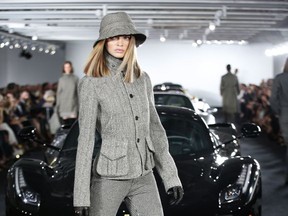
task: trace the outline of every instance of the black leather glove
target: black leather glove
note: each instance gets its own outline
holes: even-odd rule
[[[74,207],[75,215],[76,216],[89,216],[89,208],[87,207]]]
[[[167,193],[168,195],[168,199],[169,205],[175,205],[179,204],[183,197],[184,193],[184,191],[182,187],[180,186],[176,186],[174,187],[173,187],[169,189],[168,189]]]

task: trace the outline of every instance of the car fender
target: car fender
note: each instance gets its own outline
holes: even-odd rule
[[[220,188],[219,195],[219,209],[223,211],[228,212],[238,211],[239,209],[251,204],[257,197],[257,196],[261,196],[261,177],[260,166],[258,161],[248,156],[249,157],[237,157],[229,159],[223,162],[218,168],[219,174],[218,176]],[[228,194],[230,194],[234,192],[237,193],[235,188],[239,188],[239,194],[234,198],[230,200],[226,199]]]
[[[21,209],[21,212],[24,212],[24,214],[32,214],[38,212],[41,204],[41,198],[42,190],[47,190],[48,185],[47,180],[51,174],[51,168],[44,162],[38,159],[22,158],[14,163],[8,171],[7,176],[6,199],[10,206],[16,209]],[[28,195],[31,199],[31,203],[25,196]]]

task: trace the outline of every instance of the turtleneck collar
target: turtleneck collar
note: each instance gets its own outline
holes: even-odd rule
[[[118,70],[120,65],[121,65],[122,61],[122,59],[115,58],[115,57],[111,55],[106,51],[105,52],[105,56],[108,69],[109,68],[111,75],[115,75],[115,74],[120,71]]]

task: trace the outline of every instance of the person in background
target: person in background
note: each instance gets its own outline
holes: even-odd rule
[[[284,66],[283,73],[278,74],[275,78],[272,85],[272,90],[270,100],[270,102],[272,110],[278,118],[279,120],[281,132],[284,140],[284,143],[287,147],[286,160],[286,171],[285,184],[288,185],[288,58],[287,58]]]
[[[154,165],[162,179],[171,204],[178,204],[183,196],[183,190],[175,163],[168,150],[168,140],[154,105],[154,100],[151,81],[147,73],[141,70],[136,57],[136,48],[146,40],[146,36],[136,30],[130,17],[123,12],[109,14],[103,17],[100,26],[99,37],[96,41],[91,52],[84,70],[86,75],[81,80],[79,84],[79,132],[75,171],[74,194],[74,205],[76,215],[84,215],[95,216],[115,216],[121,203],[124,200],[132,216],[140,215],[145,216],[151,215],[163,216],[163,210],[156,182],[152,170]],[[96,128],[102,139],[101,149],[93,163],[91,180],[92,153],[94,145]]]
[[[240,92],[240,89],[238,79],[236,75],[232,74],[231,70],[231,66],[229,63],[226,67],[227,71],[227,73],[221,77],[220,89],[220,93],[222,97],[222,106],[224,117],[224,121],[226,122],[230,122],[235,123],[236,118],[236,114],[239,110],[239,104],[237,96]]]
[[[77,91],[78,81],[78,77],[73,74],[73,66],[71,62],[69,61],[65,61],[63,65],[63,69],[62,71],[63,73],[58,82],[56,98],[56,107],[55,111],[58,113],[59,117],[63,120],[71,118],[75,118],[77,117],[78,109],[78,96]]]

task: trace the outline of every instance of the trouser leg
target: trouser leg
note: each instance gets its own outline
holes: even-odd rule
[[[119,207],[127,194],[131,186],[131,181],[127,180],[112,180],[95,177],[92,178],[91,193],[91,204],[89,214],[89,216],[115,216],[119,208]]]
[[[164,216],[162,206],[155,179],[153,173],[151,172],[145,176],[132,180],[132,186],[127,197],[126,196],[125,201],[126,205],[130,212],[132,216]]]

